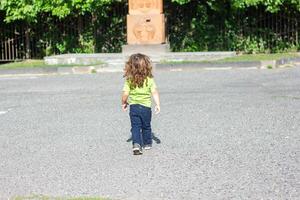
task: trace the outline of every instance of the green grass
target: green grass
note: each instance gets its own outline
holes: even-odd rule
[[[55,197],[40,195],[34,195],[30,196],[18,196],[11,199],[14,200],[110,200],[106,198],[94,197]]]
[[[267,69],[272,69],[273,68],[270,64],[269,66],[268,64]]]
[[[161,61],[161,63],[172,64],[181,63],[179,64],[196,63],[208,63],[212,62],[216,63],[220,63],[239,62],[245,62],[258,61],[273,60],[277,60],[285,58],[293,58],[300,57],[300,54],[294,53],[278,53],[274,54],[248,54],[236,56],[218,60],[212,61],[205,60],[203,61],[190,61],[186,60],[182,61]]]
[[[46,65],[44,62],[44,60],[26,60],[24,61],[18,61],[5,64],[0,64],[0,69],[10,69],[27,68],[37,68],[54,67],[81,67],[86,66],[84,67],[91,66],[105,64],[102,62],[96,62],[89,65],[76,65],[72,64],[68,65]]]
[[[45,64],[43,60],[27,60],[25,61],[18,61],[10,63],[2,64],[1,63],[0,68],[7,69],[23,68],[27,68],[44,67],[45,65]]]
[[[220,60],[217,61],[220,62],[243,62],[258,61],[273,60],[277,60],[285,58],[293,58],[300,57],[300,55],[296,53],[277,53],[275,54],[249,54],[241,55],[233,57],[227,58]]]

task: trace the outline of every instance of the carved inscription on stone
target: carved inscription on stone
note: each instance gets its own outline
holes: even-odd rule
[[[161,14],[163,10],[162,7],[163,4],[162,0],[129,0],[129,14]]]

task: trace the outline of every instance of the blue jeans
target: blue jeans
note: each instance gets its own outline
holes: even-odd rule
[[[151,108],[143,106],[144,105],[134,104],[135,105],[130,105],[130,114],[129,112],[131,123],[131,125],[132,141],[134,145],[136,143],[142,146],[145,145],[151,145],[152,143],[152,138],[151,121],[152,113]]]

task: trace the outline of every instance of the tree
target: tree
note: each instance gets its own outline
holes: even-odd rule
[[[265,6],[267,11],[272,12],[277,12],[285,5],[290,5],[300,11],[300,1],[298,0],[232,0],[232,6],[239,9],[242,9],[253,6],[263,5]]]
[[[232,6],[233,8],[240,9],[244,9],[248,7],[254,6],[263,5],[265,6],[267,11],[271,12],[275,12],[279,11],[282,6],[286,5],[290,5],[300,11],[300,1],[298,0],[227,0]],[[226,0],[206,0],[206,3],[209,5],[213,5],[226,2]],[[181,4],[181,5],[184,4],[191,2],[193,0],[172,0],[172,2],[175,2]]]
[[[65,18],[67,16],[77,14],[94,13],[101,9],[102,6],[112,3],[113,0],[0,0],[0,10],[4,10],[6,14],[5,21],[10,22],[18,20],[24,20],[28,22],[36,22],[37,19],[40,13],[49,13],[53,16],[61,18]]]

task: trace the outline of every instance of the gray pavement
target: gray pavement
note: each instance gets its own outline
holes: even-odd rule
[[[153,116],[153,129],[156,139],[153,149],[140,156],[132,156],[131,145],[128,141],[130,127],[128,113],[121,112],[120,93],[123,82],[121,73],[106,73],[85,75],[51,76],[0,77],[0,200],[15,196],[27,196],[31,194],[43,194],[49,196],[69,197],[80,196],[99,196],[125,200],[151,200],[235,199],[299,199],[300,195],[299,155],[300,139],[300,67],[292,68],[265,70],[246,70],[186,71],[180,72],[158,71],[154,74],[161,93],[162,109],[161,115]]]

